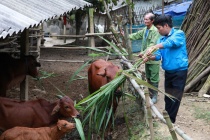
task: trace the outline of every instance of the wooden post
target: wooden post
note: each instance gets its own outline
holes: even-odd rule
[[[37,53],[37,59],[36,57],[37,62],[39,62],[40,54],[40,50],[42,35],[42,23],[38,28],[37,32],[36,30],[37,33],[36,33],[38,37],[37,38],[37,45],[36,49]]]
[[[129,0],[129,8],[128,6],[129,10],[128,8],[129,16],[130,28],[129,27],[130,31],[130,34],[132,34],[132,23],[133,25],[132,21],[132,17],[133,17],[132,13],[132,9],[131,4],[132,4],[132,0]]]
[[[66,34],[66,15],[63,16],[64,28],[63,33],[64,37]],[[66,43],[66,37],[65,37],[64,38],[64,43]]]
[[[29,31],[30,30],[26,29],[21,33],[21,57],[24,57],[24,55],[28,55],[29,49]],[[21,101],[28,100],[28,77],[27,75],[25,79],[22,83],[21,81],[20,88],[20,99]]]
[[[170,132],[173,139],[174,140],[178,140],[174,129],[168,114],[166,110],[164,110],[163,113],[163,115],[166,121],[167,127],[168,125],[169,132]]]
[[[164,0],[162,0],[162,14],[164,14]]]
[[[93,12],[94,14],[94,8],[90,8],[89,11],[89,33],[94,33],[94,17]],[[89,37],[88,39],[88,43],[89,47],[95,47],[95,42],[94,37]]]
[[[154,131],[153,124],[152,115],[150,103],[150,100],[148,88],[146,88],[145,91],[146,107],[147,109],[147,119],[149,124],[150,132],[151,140],[154,140]]]

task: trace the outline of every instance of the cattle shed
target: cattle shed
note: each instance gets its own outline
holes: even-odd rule
[[[40,49],[39,48],[41,44],[43,37],[42,25],[43,21],[46,21],[52,19],[57,18],[64,15],[72,10],[87,7],[91,5],[91,4],[82,0],[24,0],[1,0],[0,3],[0,53],[5,52],[11,53],[12,52],[16,52],[27,55],[29,54],[29,50],[33,53],[39,54]],[[28,80],[26,75],[26,79],[21,83],[20,90],[20,100],[28,100]],[[34,47],[33,43],[36,44],[34,50],[29,47]]]

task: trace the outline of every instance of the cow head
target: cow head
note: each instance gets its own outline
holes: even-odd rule
[[[65,120],[58,120],[57,125],[59,131],[65,132],[69,132],[73,129],[75,128],[75,123],[71,123]]]
[[[38,62],[37,62],[35,57],[31,55],[27,55],[29,56],[24,56],[24,59],[26,60],[24,60],[26,64],[27,70],[27,75],[29,75],[35,78],[38,76],[38,72],[37,67],[40,67],[42,65]]]
[[[65,117],[74,117],[72,118],[77,117],[79,117],[79,112],[75,109],[73,100],[68,97],[69,96],[63,96],[65,97],[61,97],[59,101],[55,107],[54,108],[51,115],[53,115],[58,112],[60,112],[58,113]]]
[[[117,75],[117,74],[119,71],[120,70],[118,66],[112,65],[108,65],[108,66],[100,68],[98,71],[97,75],[101,76],[105,78],[106,78],[106,82],[108,83],[114,79]]]
[[[120,70],[120,68],[118,66],[114,65],[108,65],[108,66],[100,68],[98,71],[97,75],[101,76],[105,78],[106,78],[106,83],[108,83],[114,79],[117,75]],[[120,88],[118,88],[115,92],[116,95],[121,95],[121,93],[122,93]]]

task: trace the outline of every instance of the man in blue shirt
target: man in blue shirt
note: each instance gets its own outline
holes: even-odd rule
[[[175,97],[173,100],[166,96],[165,97],[165,109],[168,113],[173,124],[174,123],[175,123],[178,111],[183,94],[187,76],[188,62],[188,58],[186,46],[186,40],[185,33],[181,30],[177,30],[173,28],[172,24],[172,20],[170,16],[164,15],[160,15],[155,18],[154,24],[162,36],[158,41],[158,43],[147,50],[144,59],[145,62],[149,60],[162,60],[162,67],[165,71],[165,82],[164,86],[165,88],[165,92]],[[155,55],[151,55],[151,54],[154,50],[158,50],[153,54]]]

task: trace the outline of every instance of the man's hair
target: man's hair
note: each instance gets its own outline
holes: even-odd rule
[[[146,15],[150,15],[149,18],[151,21],[155,20],[155,14],[154,16],[153,12],[147,12],[149,13],[145,13],[144,17]]]
[[[155,21],[152,23],[156,26],[157,25],[165,26],[164,25],[168,24],[168,25],[171,29],[173,26],[172,21],[172,17],[168,15],[163,15],[165,14],[161,15],[156,15],[155,17]]]

